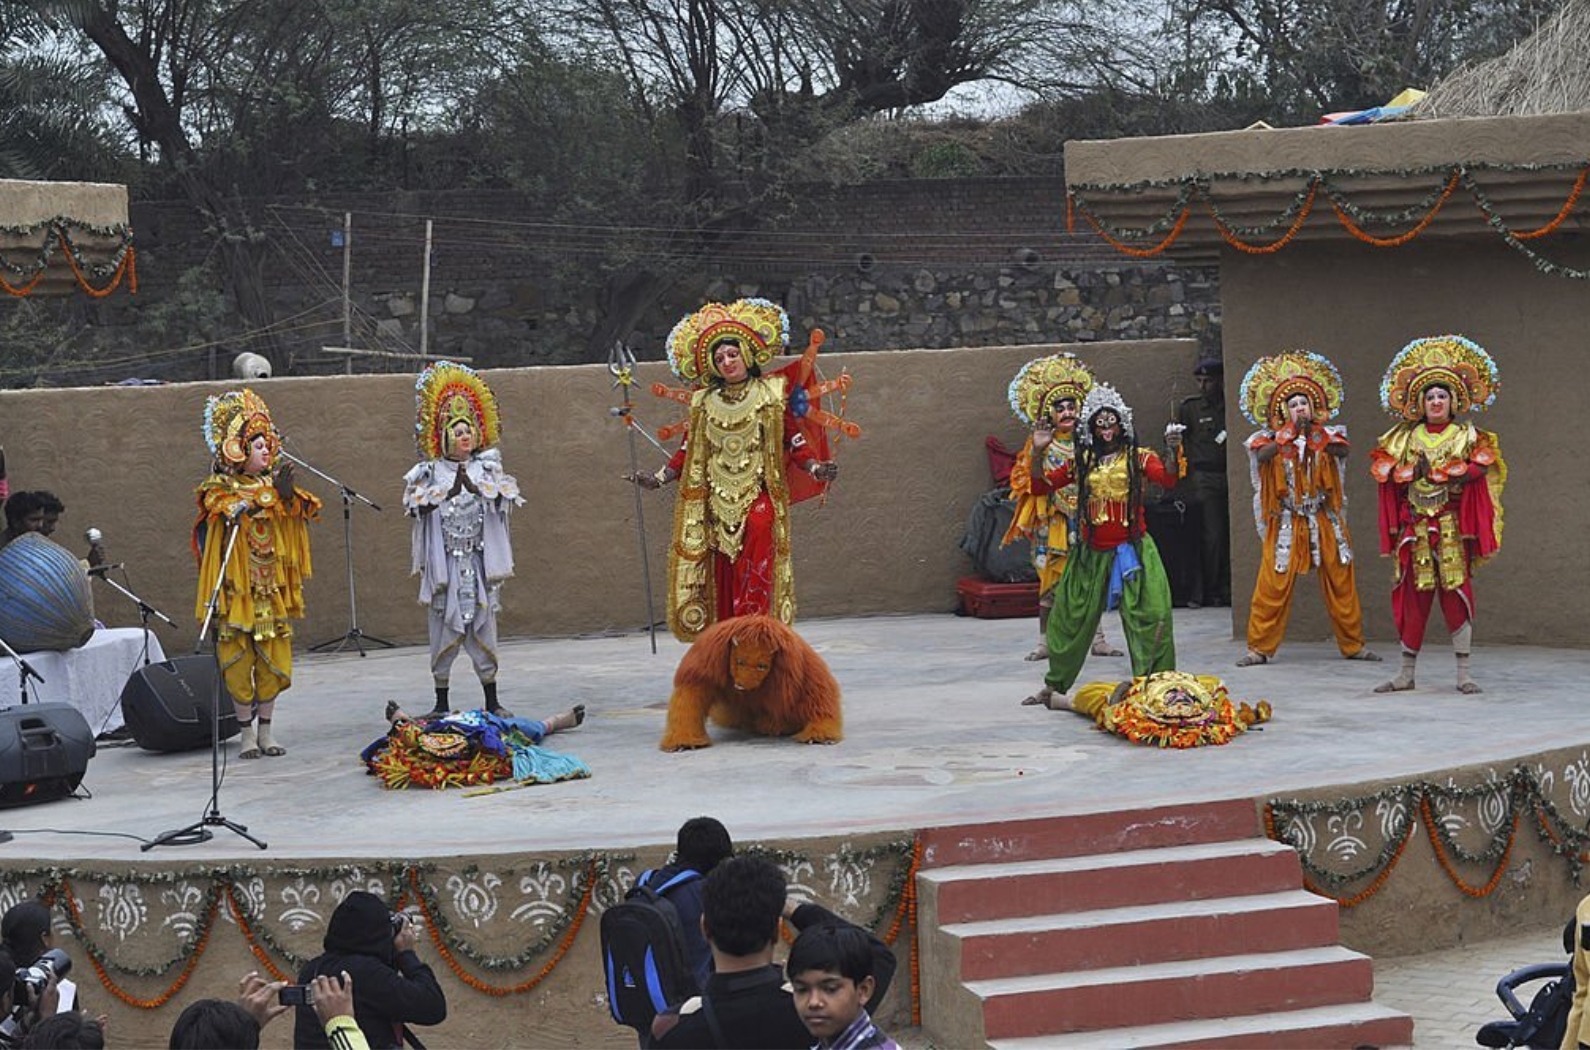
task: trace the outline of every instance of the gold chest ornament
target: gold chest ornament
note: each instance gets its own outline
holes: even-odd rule
[[[1093,467],[1088,476],[1089,494],[1088,514],[1090,523],[1096,525],[1112,522],[1125,523],[1127,519],[1126,504],[1130,494],[1127,452],[1122,451],[1109,454]]]
[[[771,408],[782,413],[782,396],[776,384],[752,379],[735,398],[732,391],[715,391],[702,400],[704,432],[696,438],[704,442],[709,522],[717,541],[712,546],[731,559],[737,556],[742,545],[745,520],[751,506],[763,488],[768,436],[763,425],[764,413]]]

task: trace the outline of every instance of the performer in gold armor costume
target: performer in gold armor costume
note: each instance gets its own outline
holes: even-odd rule
[[[193,533],[193,548],[200,564],[195,617],[202,623],[218,578],[223,578],[214,627],[219,663],[242,730],[240,757],[247,759],[286,754],[271,734],[275,698],[292,684],[291,620],[304,616],[302,584],[313,572],[306,522],[317,517],[322,504],[316,497],[294,486],[292,464],[280,462],[280,439],[265,402],[247,388],[207,399],[204,412],[204,437],[214,460],[214,472],[197,488],[198,516]],[[228,535],[235,521],[239,535],[224,566]]]
[[[1418,338],[1402,349],[1389,365],[1381,386],[1382,407],[1402,420],[1382,435],[1371,457],[1371,474],[1379,484],[1381,552],[1396,559],[1392,604],[1394,620],[1403,647],[1400,673],[1377,689],[1378,693],[1414,689],[1414,670],[1430,613],[1437,597],[1451,637],[1457,665],[1457,689],[1468,694],[1482,691],[1468,671],[1475,604],[1471,572],[1500,550],[1503,522],[1501,496],[1507,473],[1495,434],[1455,419],[1465,411],[1480,412],[1494,402],[1499,379],[1494,360],[1478,345],[1458,335]]]
[[[679,480],[669,558],[668,623],[677,638],[690,643],[705,626],[732,616],[765,614],[793,624],[795,607],[788,514],[794,470],[804,473],[810,483],[826,483],[838,475],[837,463],[820,459],[799,422],[801,404],[793,405],[787,376],[762,372],[788,341],[788,319],[781,307],[762,299],[744,299],[728,305],[712,303],[683,319],[668,337],[668,353],[676,376],[698,388],[690,397],[687,437],[665,467],[653,474],[637,472],[627,477],[648,490]]]

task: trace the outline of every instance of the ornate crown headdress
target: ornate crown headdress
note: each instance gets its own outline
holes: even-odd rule
[[[1069,352],[1034,359],[1024,364],[1011,381],[1008,391],[1009,403],[1017,418],[1029,426],[1047,416],[1056,400],[1071,399],[1081,403],[1093,387],[1095,379],[1088,367]]]
[[[248,445],[255,436],[264,435],[267,440],[267,467],[274,469],[280,456],[280,436],[273,423],[266,402],[250,389],[245,388],[207,397],[202,414],[202,431],[207,446],[213,457],[216,469],[235,471],[243,466],[248,458]]]
[[[1381,404],[1388,413],[1411,421],[1423,419],[1423,396],[1430,386],[1440,385],[1448,389],[1452,397],[1452,413],[1454,417],[1465,411],[1483,411],[1494,403],[1499,385],[1499,373],[1494,359],[1479,345],[1460,335],[1443,335],[1417,339],[1406,345],[1391,361],[1381,383]]]
[[[1135,435],[1131,408],[1127,406],[1120,394],[1108,383],[1097,383],[1087,394],[1082,404],[1080,416],[1083,424],[1079,429],[1079,438],[1084,444],[1091,445],[1093,440],[1092,427],[1092,420],[1099,411],[1106,409],[1114,411],[1120,419],[1123,432],[1128,438]]]
[[[707,384],[717,375],[713,354],[718,344],[731,339],[738,340],[749,362],[763,368],[784,350],[789,336],[789,319],[783,308],[764,298],[746,298],[729,304],[709,303],[679,321],[668,337],[667,348],[671,369],[682,381],[698,386]]]
[[[440,459],[446,457],[447,435],[452,425],[461,419],[468,421],[477,433],[479,450],[493,447],[500,439],[500,417],[496,400],[490,388],[475,370],[456,362],[441,360],[425,368],[416,379],[416,443],[421,456],[426,459]]]
[[[1259,358],[1246,373],[1240,386],[1239,400],[1242,412],[1250,422],[1259,427],[1279,427],[1287,420],[1286,402],[1299,393],[1309,398],[1316,421],[1323,423],[1338,412],[1344,399],[1344,386],[1339,372],[1331,361],[1319,354],[1304,350],[1293,350]]]

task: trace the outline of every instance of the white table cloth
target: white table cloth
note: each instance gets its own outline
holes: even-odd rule
[[[96,735],[119,728],[125,723],[118,700],[129,677],[144,664],[145,632],[140,628],[99,628],[85,646],[73,650],[26,653],[22,656],[45,681],[29,680],[29,702],[65,702],[77,707]],[[0,707],[10,707],[20,702],[17,664],[0,650]],[[151,630],[148,635],[148,661],[159,662],[166,658],[157,636]]]

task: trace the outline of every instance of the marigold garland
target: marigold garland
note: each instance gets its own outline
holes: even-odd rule
[[[273,980],[290,981],[290,977],[278,968],[258,940],[241,904],[237,900],[235,886],[230,881],[226,883],[226,899],[230,913],[236,922],[251,952],[266,970]]]
[[[425,895],[420,891],[417,872],[411,872],[411,883],[432,941],[445,963],[463,983],[480,992],[497,997],[519,994],[532,990],[551,974],[573,944],[589,910],[596,881],[596,864],[594,859],[586,869],[585,886],[578,907],[569,925],[567,932],[550,959],[531,977],[515,985],[506,987],[490,985],[467,972],[446,944],[428,907]]]
[[[1403,234],[1379,238],[1362,229],[1368,214],[1355,207],[1331,184],[1328,173],[1317,171],[1268,172],[1260,181],[1286,177],[1304,177],[1308,182],[1279,218],[1266,225],[1276,226],[1295,208],[1299,212],[1285,235],[1268,245],[1250,245],[1218,211],[1210,189],[1216,179],[1234,178],[1253,179],[1252,173],[1198,174],[1180,179],[1107,186],[1089,184],[1066,190],[1066,232],[1074,232],[1074,214],[1079,213],[1107,243],[1122,253],[1139,259],[1157,256],[1169,249],[1182,233],[1190,213],[1191,197],[1201,193],[1224,243],[1250,254],[1272,254],[1291,242],[1303,226],[1318,190],[1324,187],[1339,223],[1356,239],[1371,246],[1389,248],[1409,243],[1429,227],[1459,184],[1469,191],[1489,224],[1511,248],[1526,256],[1541,273],[1577,279],[1590,279],[1590,271],[1556,264],[1542,257],[1523,242],[1554,233],[1575,210],[1590,175],[1590,163],[1581,166],[1563,204],[1553,219],[1533,231],[1511,231],[1472,176],[1472,166],[1385,172],[1340,171],[1335,175],[1396,174],[1404,177],[1441,171],[1446,181],[1417,223]],[[1163,216],[1146,227],[1132,230],[1113,228],[1097,215],[1078,189],[1124,192],[1148,187],[1165,188],[1176,185],[1180,191]],[[1137,248],[1127,242],[1152,235],[1173,220],[1174,225],[1163,239],[1149,248]],[[1506,171],[1560,170],[1564,165],[1480,165]],[[1401,211],[1395,218],[1415,215],[1422,205]],[[1384,216],[1374,216],[1375,221],[1392,221]]]
[[[1291,242],[1302,228],[1311,212],[1319,187],[1319,179],[1311,181],[1296,217],[1286,232],[1278,239],[1267,245],[1252,245],[1238,238],[1233,231],[1218,215],[1211,199],[1209,203],[1209,211],[1225,243],[1243,252],[1256,255],[1271,254],[1279,251]]]
[[[1340,896],[1314,883],[1305,872],[1303,879],[1304,888],[1310,892],[1334,900],[1343,908],[1355,907],[1367,900],[1380,890],[1400,861],[1413,833],[1415,821],[1410,818],[1405,824],[1402,835],[1386,864],[1379,871],[1371,883],[1358,893],[1347,897]],[[1264,809],[1264,820],[1267,837],[1275,841],[1290,845],[1276,833],[1273,808],[1273,804],[1266,802]]]
[[[1460,171],[1453,171],[1438,198],[1425,215],[1417,224],[1402,234],[1386,238],[1376,237],[1366,232],[1349,216],[1341,203],[1332,198],[1332,206],[1339,221],[1352,236],[1361,241],[1376,247],[1397,247],[1409,242],[1422,233],[1435,219],[1460,183]]]
[[[139,998],[121,988],[110,975],[95,950],[87,951],[91,965],[103,986],[125,1004],[139,1009],[150,1010],[161,1008],[187,984],[206,948],[218,909],[220,890],[218,885],[211,888],[209,900],[185,965],[174,981],[161,994],[149,999]],[[80,909],[67,879],[61,878],[60,889],[65,902],[70,922],[75,936],[83,930]],[[87,946],[89,941],[79,935],[79,941]]]
[[[1485,885],[1477,888],[1470,885],[1458,874],[1442,844],[1437,828],[1437,821],[1431,807],[1429,796],[1425,795],[1421,801],[1421,809],[1432,848],[1441,867],[1459,890],[1470,897],[1481,898],[1489,896],[1499,883],[1506,869],[1516,837],[1520,815],[1514,807],[1505,847],[1494,871]]]

